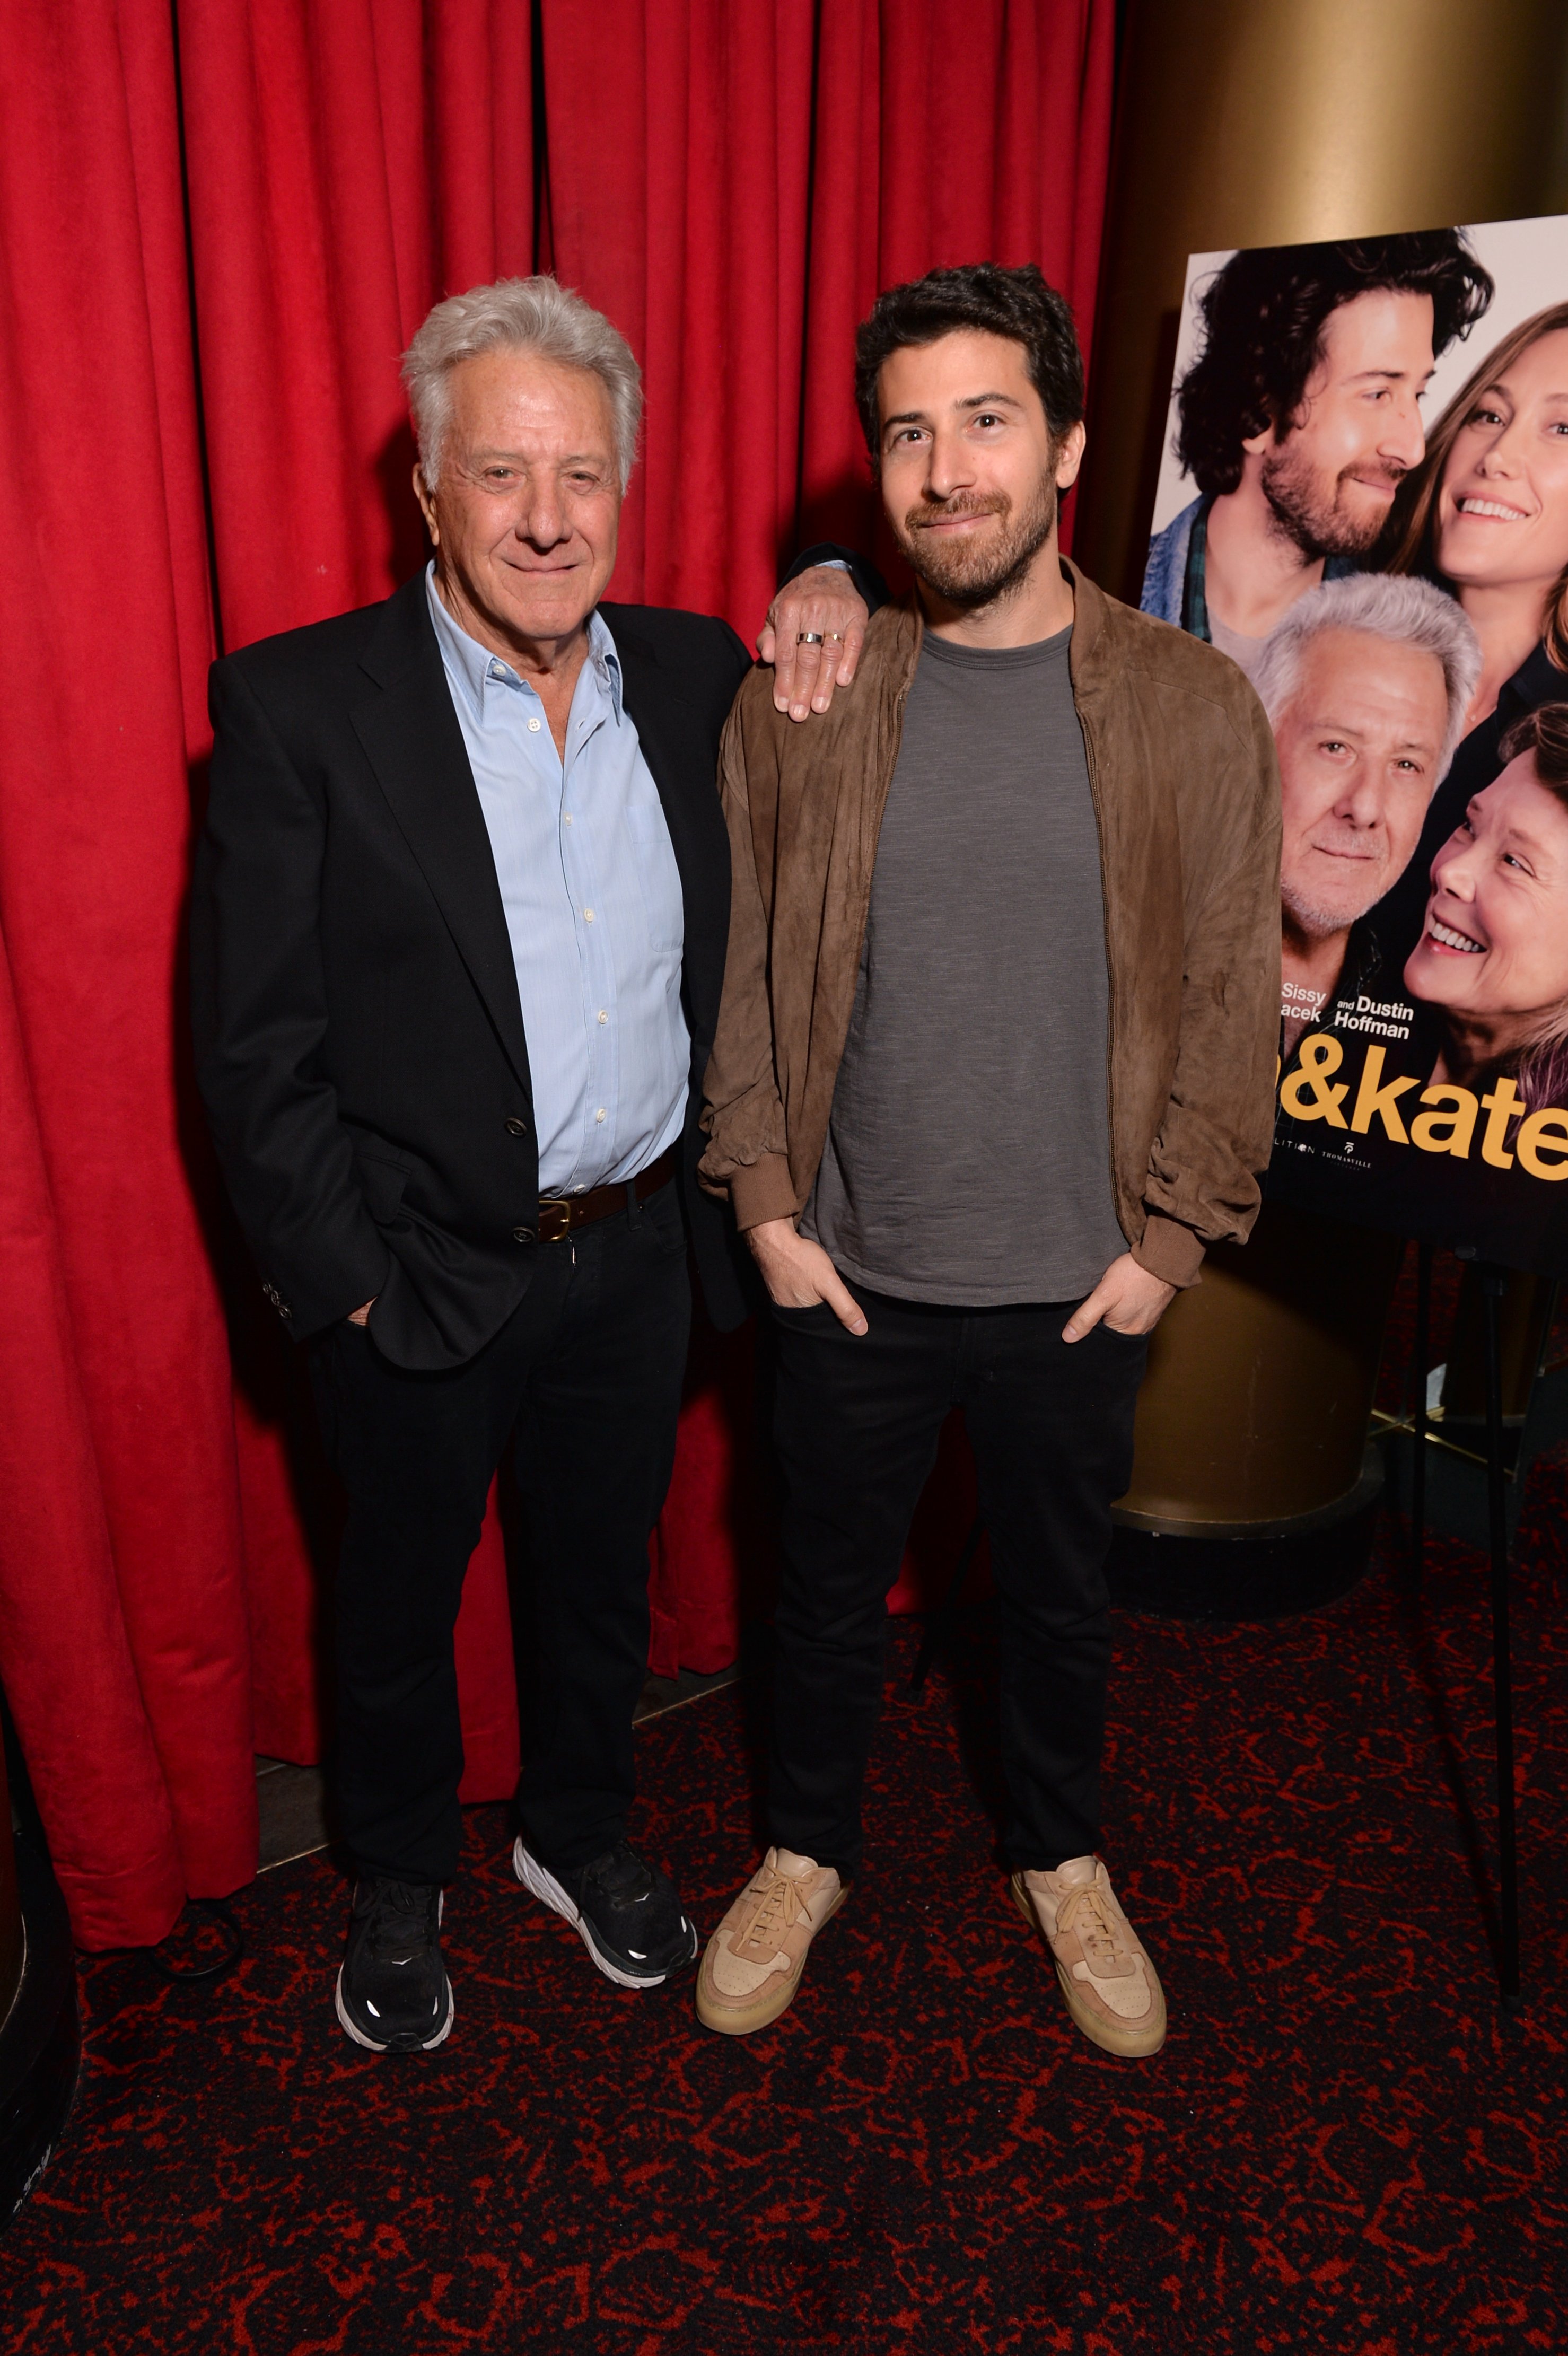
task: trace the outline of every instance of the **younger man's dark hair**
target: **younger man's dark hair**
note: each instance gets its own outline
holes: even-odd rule
[[[1434,357],[1467,333],[1493,300],[1494,282],[1455,230],[1445,230],[1351,241],[1314,243],[1240,251],[1217,274],[1198,300],[1204,328],[1203,348],[1179,385],[1176,455],[1203,493],[1220,495],[1235,490],[1242,477],[1243,442],[1271,426],[1282,441],[1300,406],[1305,385],[1322,356],[1324,325],[1333,311],[1362,294],[1382,290],[1430,295],[1434,303]]]
[[[928,345],[949,334],[963,330],[987,332],[1024,346],[1030,380],[1039,392],[1053,439],[1058,440],[1084,415],[1083,366],[1069,306],[1033,263],[1011,268],[983,262],[931,272],[922,278],[883,292],[856,333],[855,396],[874,467],[879,457],[876,382],[880,367],[896,350]]]

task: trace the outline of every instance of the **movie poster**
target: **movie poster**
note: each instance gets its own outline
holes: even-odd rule
[[[1433,1238],[1515,1268],[1568,1275],[1568,217],[1190,257],[1165,453],[1143,594],[1144,608],[1214,642],[1249,674],[1268,712],[1280,757],[1283,809],[1280,1095],[1268,1194],[1326,1215]]]

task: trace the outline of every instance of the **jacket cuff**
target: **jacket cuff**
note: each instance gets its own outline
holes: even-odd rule
[[[1178,1289],[1187,1289],[1199,1281],[1205,1247],[1192,1229],[1157,1211],[1149,1211],[1142,1237],[1132,1248],[1132,1257],[1145,1270]]]
[[[837,543],[824,542],[812,544],[796,554],[784,574],[779,585],[784,587],[806,570],[823,564],[840,565],[847,571],[856,590],[873,615],[891,600],[886,582],[874,562],[854,550]]]
[[[773,1218],[794,1218],[798,1206],[786,1155],[768,1152],[756,1162],[736,1167],[728,1178],[729,1195],[738,1230],[744,1232]]]

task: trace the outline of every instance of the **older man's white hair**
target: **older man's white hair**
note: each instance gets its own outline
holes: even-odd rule
[[[1441,665],[1446,688],[1448,718],[1433,787],[1445,774],[1463,729],[1464,718],[1480,672],[1482,654],[1474,630],[1456,602],[1423,579],[1403,575],[1359,573],[1322,584],[1298,599],[1270,635],[1252,676],[1255,687],[1273,724],[1289,705],[1297,689],[1305,650],[1323,631],[1338,628],[1414,647],[1432,654]]]
[[[626,490],[634,464],[642,402],[640,369],[627,341],[605,316],[550,275],[537,275],[481,285],[438,304],[429,313],[403,357],[402,372],[413,419],[423,478],[428,493],[436,490],[451,415],[450,372],[461,362],[501,348],[527,352],[597,375],[610,398],[621,489]]]

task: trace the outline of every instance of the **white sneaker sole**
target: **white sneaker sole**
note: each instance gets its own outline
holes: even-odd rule
[[[335,1988],[335,2009],[340,2025],[351,2040],[363,2049],[376,2052],[387,2052],[390,2049],[388,2044],[374,2040],[359,2028],[351,2019],[345,2006],[342,1990],[342,1970],[340,1966]],[[444,2022],[435,2034],[422,2043],[417,2050],[424,2051],[433,2051],[446,2041],[451,2030],[455,2018],[455,1997],[448,1981],[446,2015]]]
[[[667,1972],[636,1976],[607,1957],[596,1943],[592,1927],[554,1877],[533,1858],[520,1837],[513,1842],[512,1863],[518,1879],[536,1897],[576,1930],[596,1968],[616,1985],[630,1989],[641,1990],[662,1986],[669,1976]],[[692,1938],[691,1959],[696,1953],[696,1933],[683,1913],[682,1919]]]

